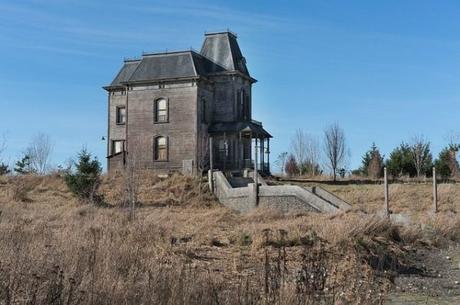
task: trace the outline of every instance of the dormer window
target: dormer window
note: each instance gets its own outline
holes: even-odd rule
[[[154,118],[154,122],[157,123],[164,123],[168,122],[168,102],[165,98],[161,98],[157,100],[156,99],[154,106],[154,114],[155,112]]]
[[[116,124],[120,124],[121,125],[126,123],[126,108],[124,107],[117,107],[116,110]]]

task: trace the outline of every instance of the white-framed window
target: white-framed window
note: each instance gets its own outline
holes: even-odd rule
[[[117,107],[116,110],[116,123],[119,124],[125,124],[126,122],[126,107],[122,106],[124,107]]]
[[[167,161],[168,159],[168,141],[166,137],[162,136],[159,136],[155,138],[154,143],[154,160],[157,161]]]
[[[157,123],[163,123],[168,122],[169,119],[168,114],[168,103],[167,99],[163,98],[162,98],[155,100],[154,111],[155,115],[154,116],[154,122]]]
[[[112,143],[112,154],[116,154],[120,153],[124,151],[124,140],[113,140]]]

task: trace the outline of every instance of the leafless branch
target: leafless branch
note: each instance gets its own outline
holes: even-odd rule
[[[300,175],[304,174],[303,173],[302,165],[305,164],[307,158],[308,148],[308,137],[306,133],[301,129],[297,129],[295,134],[291,141],[291,147],[292,153],[294,156],[299,166]]]
[[[44,174],[48,171],[50,158],[53,148],[50,137],[43,133],[38,133],[32,140],[29,146],[26,150],[26,155],[30,157],[31,166],[36,172],[40,174]]]
[[[426,140],[424,136],[423,135],[413,136],[411,143],[411,152],[414,165],[416,170],[417,176],[418,177],[420,177],[424,166],[430,155],[430,142]]]
[[[2,155],[5,151],[7,147],[6,144],[6,138],[5,134],[3,134],[1,139],[0,142],[0,164],[3,161],[2,156]]]
[[[339,123],[335,123],[327,127],[324,131],[324,150],[327,160],[327,164],[330,168],[333,174],[334,181],[336,181],[337,175],[337,169],[344,164],[346,157],[346,141],[344,132],[342,128],[337,124]]]

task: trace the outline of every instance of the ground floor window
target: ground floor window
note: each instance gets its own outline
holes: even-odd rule
[[[115,140],[113,141],[112,142],[112,154],[116,154],[120,153],[124,151],[124,140]]]
[[[168,156],[168,142],[166,137],[160,136],[155,138],[154,145],[154,157],[155,161],[166,161]]]

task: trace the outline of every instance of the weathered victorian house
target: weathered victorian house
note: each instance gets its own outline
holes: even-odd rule
[[[135,160],[137,166],[166,171],[182,171],[188,173],[198,173],[210,167],[226,171],[233,170],[240,170],[253,167],[252,156],[259,160],[258,168],[268,171],[270,134],[264,130],[260,122],[252,120],[252,85],[257,81],[250,76],[246,65],[246,61],[238,45],[236,35],[230,32],[207,33],[200,53],[192,50],[172,52],[145,54],[139,59],[124,61],[124,65],[110,85],[103,88],[108,91],[108,143],[107,147],[109,171],[126,165],[129,160]]]

